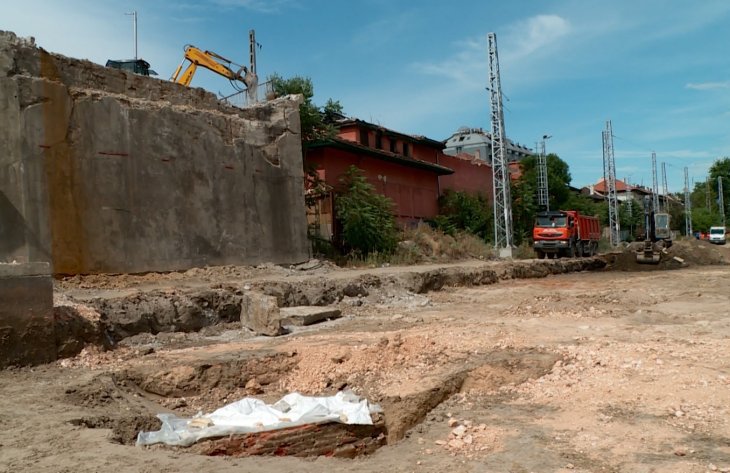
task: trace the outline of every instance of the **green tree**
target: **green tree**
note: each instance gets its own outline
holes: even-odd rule
[[[684,202],[684,193],[671,193],[667,203],[666,211],[670,216],[670,228],[676,232],[683,234],[685,233],[685,217],[683,200]]]
[[[716,161],[715,161],[709,170],[710,188],[714,188],[715,206],[719,203],[718,194],[718,178],[722,180],[724,207],[725,207],[722,211],[718,210],[718,216],[721,216],[724,212],[725,222],[730,221],[730,158],[725,157]],[[721,220],[720,218],[714,225],[719,225]]]
[[[720,214],[716,211],[711,211],[704,207],[692,208],[692,223],[693,231],[708,232],[711,226],[716,226],[720,224],[721,220]]]
[[[519,244],[525,239],[531,236],[535,215],[538,210],[537,199],[537,156],[527,156],[520,163],[522,170],[522,177],[511,185],[513,223],[515,243]],[[552,153],[546,156],[546,162],[548,178],[549,201],[551,210],[569,209],[571,204],[575,203],[590,208],[590,204],[583,200],[579,200],[571,190],[569,185],[572,179],[569,170],[569,166],[557,155]]]
[[[302,94],[303,102],[300,106],[300,114],[302,142],[305,153],[306,147],[309,143],[334,137],[335,129],[331,124],[342,112],[342,107],[339,101],[328,99],[324,107],[320,107],[313,103],[314,87],[309,77],[296,76],[286,79],[275,73],[267,78],[271,83],[275,95],[280,96],[291,94]]]
[[[397,234],[395,222],[392,211],[393,204],[391,200],[376,192],[375,188],[367,180],[360,169],[351,165],[340,180],[341,188],[336,197],[335,203],[338,220],[341,224],[343,245],[344,249],[364,256],[374,252],[385,253],[390,253],[395,249],[397,242]]]
[[[438,199],[439,207],[439,214],[434,220],[436,227],[448,234],[454,235],[460,229],[485,239],[490,232],[492,222],[492,207],[483,195],[474,195],[461,191],[446,190],[444,194]]]
[[[637,238],[638,234],[643,230],[645,222],[643,203],[636,200],[632,200],[628,201],[622,201],[619,206],[619,223],[622,230],[628,230],[628,241],[632,241]]]

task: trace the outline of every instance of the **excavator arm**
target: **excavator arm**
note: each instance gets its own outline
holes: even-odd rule
[[[199,65],[231,80],[239,81],[246,84],[245,76],[240,75],[242,70],[245,75],[248,75],[248,69],[243,65],[236,73],[223,63],[232,64],[229,60],[215,53],[208,51],[203,51],[191,45],[186,45],[185,50],[184,59],[177,68],[170,80],[188,87]],[[189,61],[190,63],[183,72],[184,61]]]

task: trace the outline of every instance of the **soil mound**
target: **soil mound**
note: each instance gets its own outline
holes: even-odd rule
[[[692,266],[717,265],[730,264],[730,247],[714,245],[706,241],[692,239],[675,241],[672,246],[661,253],[661,258],[659,264],[639,264],[636,260],[636,252],[642,250],[643,242],[635,242],[627,246],[620,251],[605,255],[608,264],[606,269],[611,270],[634,271],[645,271],[675,269]]]

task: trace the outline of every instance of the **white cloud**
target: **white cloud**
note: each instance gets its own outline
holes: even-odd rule
[[[685,84],[685,88],[689,89],[698,90],[706,90],[725,89],[730,88],[730,81],[723,81],[719,82],[711,82],[689,83]]]
[[[544,59],[553,51],[547,51],[558,44],[560,40],[570,34],[572,30],[570,22],[561,16],[552,15],[537,15],[515,23],[508,27],[503,40],[498,34],[498,44],[501,69],[505,70],[504,64],[507,64],[507,70],[524,72],[534,67],[534,57]],[[487,37],[486,33],[478,37],[473,37],[454,43],[456,51],[451,57],[438,61],[412,63],[411,67],[417,72],[428,75],[444,77],[461,87],[473,91],[484,87],[487,74]],[[519,76],[524,79],[537,76],[527,73],[520,73]]]
[[[537,15],[512,25],[509,29],[507,37],[505,54],[503,56],[511,61],[526,57],[545,49],[556,43],[562,38],[570,34],[572,28],[570,22],[566,19],[560,16],[559,15]]]
[[[472,90],[484,86],[487,74],[487,45],[486,35],[480,40],[474,38],[458,42],[456,46],[460,49],[452,57],[437,62],[421,62],[410,64],[415,71],[428,75],[444,77],[464,88]]]

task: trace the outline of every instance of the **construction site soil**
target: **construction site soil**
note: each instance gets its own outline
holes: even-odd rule
[[[593,259],[500,262],[470,261],[446,265],[345,269],[314,261],[290,269],[276,266],[207,268],[167,274],[77,276],[56,281],[56,320],[62,322],[58,337],[68,357],[48,365],[0,371],[0,471],[67,472],[297,471],[426,472],[683,472],[730,471],[730,365],[727,361],[730,332],[730,249],[699,241],[678,241],[657,265],[636,265],[632,248]],[[373,426],[323,425],[264,436],[241,436],[201,442],[192,447],[134,447],[137,432],[159,428],[156,413],[171,412],[188,417],[250,395],[271,402],[292,391],[310,395],[329,395],[346,388],[384,407]],[[292,327],[286,336],[258,337],[236,320],[237,297],[255,290],[276,297],[280,306],[331,305],[342,310],[342,318],[307,327]]]

